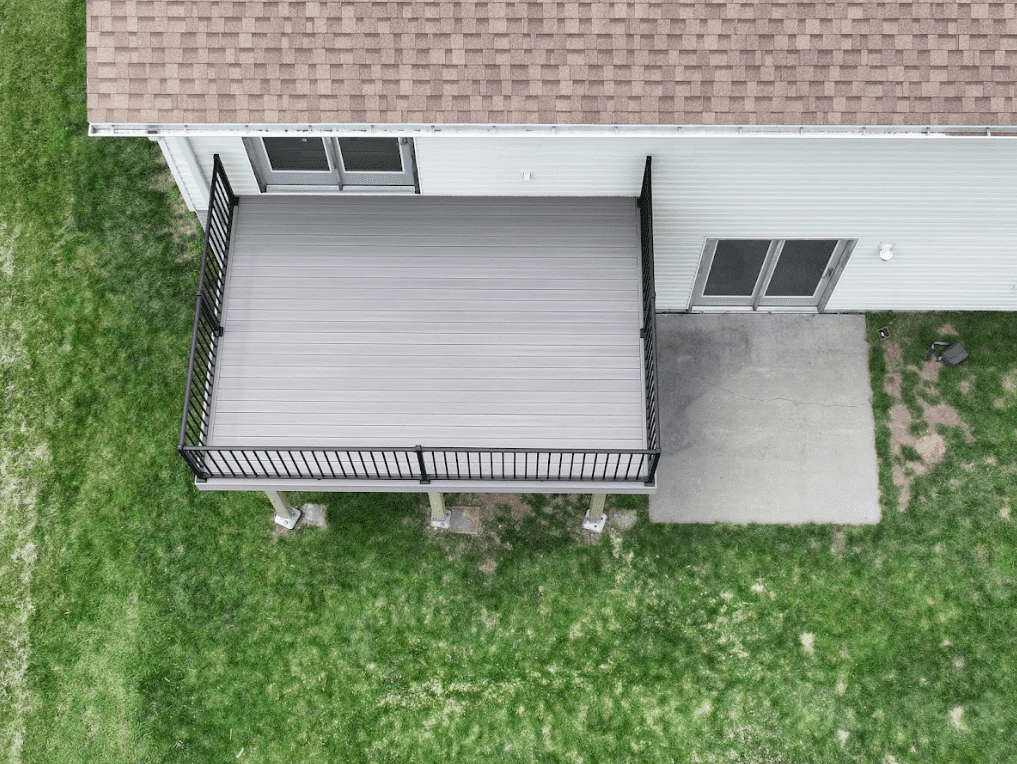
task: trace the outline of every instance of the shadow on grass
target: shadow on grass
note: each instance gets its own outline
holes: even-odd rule
[[[584,496],[574,499],[564,496],[533,494],[527,494],[520,497],[530,511],[515,512],[507,504],[498,505],[491,520],[498,524],[498,537],[501,543],[518,554],[529,555],[543,555],[578,546],[580,533],[579,528],[585,512],[589,505],[589,497]]]

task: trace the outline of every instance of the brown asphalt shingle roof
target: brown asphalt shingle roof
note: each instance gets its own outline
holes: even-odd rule
[[[1017,2],[717,2],[711,1],[543,2],[273,2],[262,0],[87,0],[88,104],[91,122],[230,123],[262,122],[343,123],[783,124],[1017,124]]]

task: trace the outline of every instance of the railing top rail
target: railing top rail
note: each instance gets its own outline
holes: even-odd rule
[[[390,452],[417,453],[418,449],[426,453],[443,452],[473,453],[570,454],[646,455],[656,453],[658,449],[650,448],[642,449],[556,448],[492,447],[426,446],[316,446],[227,445],[182,445],[180,450],[193,451],[210,451],[227,452],[231,451],[292,453],[307,452]]]
[[[391,480],[414,481],[425,484],[435,481],[474,480],[486,482],[517,481],[599,483],[630,483],[651,481],[659,458],[659,450],[561,449],[454,447],[376,447],[356,448],[326,447],[293,447],[187,446],[178,449],[200,481],[223,478],[254,480]]]
[[[205,376],[214,373],[216,342],[210,337],[221,333],[221,313],[222,289],[206,289],[209,270],[209,260],[213,255],[213,233],[216,229],[217,216],[226,217],[226,234],[225,245],[228,249],[233,212],[239,201],[228,180],[219,155],[213,156],[213,170],[208,211],[196,294],[194,318],[179,442],[178,449],[195,444],[188,443],[190,432],[194,427],[193,419],[197,418],[197,437],[200,441],[206,417],[206,404],[211,391],[208,380],[199,379],[203,374],[196,366],[201,365]],[[221,273],[225,269],[226,250],[222,253],[221,262],[217,263],[216,271]],[[217,199],[221,194],[225,194],[226,208]],[[209,300],[214,301],[212,305],[206,304]]]
[[[219,154],[213,155],[213,176],[217,176],[221,180],[223,188],[227,194],[228,200],[231,206],[236,206],[239,202],[239,198],[233,191],[232,186],[226,173]]]
[[[233,194],[232,189],[226,176],[219,155],[215,154],[213,158],[213,171],[210,186],[210,197],[208,206],[197,290],[199,295],[204,291],[209,253],[211,248],[213,227],[217,211],[216,199],[220,188],[225,190],[230,209],[237,204],[237,197]]]
[[[652,176],[652,156],[646,156],[638,204],[640,216],[641,254],[644,324],[642,334],[644,345],[645,370],[646,428],[647,445],[653,448],[659,453],[660,447],[659,406],[657,391],[657,380],[656,367],[658,355],[656,326],[655,289],[655,267],[653,245]]]

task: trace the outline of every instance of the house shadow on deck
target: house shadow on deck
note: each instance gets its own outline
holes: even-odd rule
[[[880,521],[880,506],[864,315],[729,314],[658,315],[659,383],[662,447],[656,494],[650,497],[650,518],[656,522],[809,523],[865,524]]]

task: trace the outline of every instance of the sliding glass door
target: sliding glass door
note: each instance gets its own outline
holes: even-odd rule
[[[351,191],[414,189],[416,184],[412,142],[409,138],[364,137],[325,138],[318,136],[273,136],[243,139],[255,174],[263,191],[310,190],[324,190],[328,188]]]
[[[693,296],[693,306],[766,307],[808,307],[819,306],[831,282],[834,273],[853,247],[853,240],[813,239],[708,239]]]

